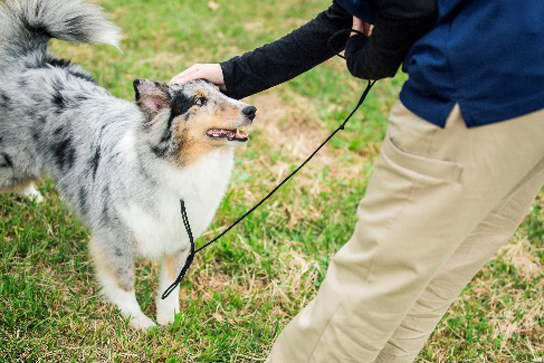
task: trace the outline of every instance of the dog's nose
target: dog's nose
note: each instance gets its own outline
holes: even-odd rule
[[[242,110],[242,113],[251,120],[252,120],[255,118],[257,109],[253,106],[248,106]]]

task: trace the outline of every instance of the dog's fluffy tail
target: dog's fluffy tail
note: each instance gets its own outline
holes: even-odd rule
[[[3,57],[8,56],[17,57],[39,49],[45,50],[50,39],[55,38],[71,42],[98,43],[109,44],[118,48],[118,44],[122,36],[118,27],[110,21],[99,6],[87,3],[81,0],[7,0],[0,8],[0,45],[2,49]]]

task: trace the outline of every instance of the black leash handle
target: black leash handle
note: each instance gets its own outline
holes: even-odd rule
[[[190,253],[183,268],[173,284],[165,290],[161,297],[164,299],[169,296],[172,291],[180,284],[193,261],[195,254],[199,252],[210,245],[215,242],[226,234],[259,207],[266,201],[312,159],[327,143],[331,139],[340,131],[344,129],[347,123],[363,103],[371,89],[376,82],[375,80],[369,81],[363,93],[356,106],[340,126],[329,135],[325,141],[321,143],[315,151],[301,164],[285,178],[262,199],[255,205],[240,217],[226,229],[216,237],[199,248],[195,250],[195,245],[186,210],[184,201],[180,199],[181,207],[181,212],[185,228],[188,235],[191,246]]]

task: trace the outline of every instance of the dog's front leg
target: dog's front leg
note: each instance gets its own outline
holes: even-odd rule
[[[157,325],[143,313],[136,299],[134,288],[134,256],[128,244],[119,243],[116,245],[110,239],[107,243],[94,237],[93,238],[90,245],[97,272],[97,276],[102,286],[101,292],[108,300],[119,308],[124,317],[130,318],[130,326],[136,329],[144,330]]]
[[[161,296],[166,289],[173,283],[186,260],[190,251],[187,249],[181,252],[165,256],[163,259],[160,275],[160,280],[158,292],[156,300],[157,312],[157,322],[161,325],[167,325],[173,322],[176,314],[180,311],[179,295],[180,289],[178,285],[164,301]]]

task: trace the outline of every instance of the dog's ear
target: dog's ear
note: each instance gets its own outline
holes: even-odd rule
[[[133,81],[133,85],[135,92],[135,100],[137,104],[146,115],[151,118],[158,114],[160,111],[169,106],[170,100],[170,95],[168,91],[168,87],[165,83],[155,82],[145,79],[137,79]]]

